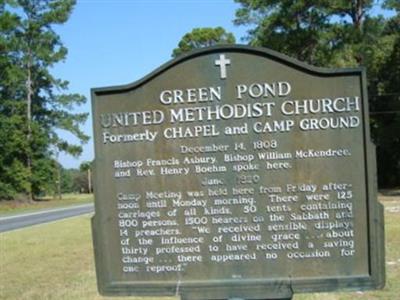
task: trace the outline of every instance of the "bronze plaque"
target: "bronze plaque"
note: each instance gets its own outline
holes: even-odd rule
[[[293,293],[337,290],[373,289],[384,285],[383,212],[376,199],[375,162],[374,148],[370,141],[365,73],[363,69],[330,70],[311,67],[270,50],[240,46],[201,49],[169,62],[141,80],[129,85],[92,89],[92,96],[95,149],[95,215],[93,219],[93,233],[99,292],[108,295],[177,295],[192,299],[220,299],[237,297],[251,299],[290,298]]]

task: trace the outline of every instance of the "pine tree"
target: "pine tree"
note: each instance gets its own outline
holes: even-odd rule
[[[74,145],[63,139],[57,134],[57,129],[69,131],[77,137],[81,142],[85,142],[89,139],[81,130],[79,126],[85,122],[88,115],[84,113],[75,113],[71,112],[75,105],[81,105],[87,100],[79,94],[68,94],[68,82],[56,78],[50,73],[50,69],[57,63],[65,60],[67,52],[53,26],[65,23],[68,19],[75,4],[75,0],[9,0],[0,4],[0,25],[1,33],[0,42],[1,56],[0,60],[1,70],[0,105],[1,123],[0,136],[4,136],[0,150],[1,159],[0,164],[0,197],[11,198],[18,194],[24,194],[30,200],[53,185],[53,171],[54,165],[52,158],[55,152],[64,151],[72,155],[79,155],[82,150],[81,145]],[[4,169],[10,172],[3,173]]]
[[[369,19],[368,14],[372,7],[374,0],[319,0],[315,1],[299,0],[284,0],[280,1],[272,0],[234,0],[242,5],[236,12],[235,25],[256,26],[248,31],[248,39],[251,45],[267,47],[317,66],[337,65],[341,57],[337,58],[338,53],[344,53],[344,60],[348,64],[360,64],[363,58],[359,46],[354,52],[352,47],[348,48],[349,42],[355,44],[361,42],[363,38],[365,21]]]
[[[175,57],[195,49],[212,46],[224,44],[235,44],[235,38],[233,34],[225,31],[225,29],[221,27],[212,28],[210,27],[204,27],[202,28],[195,28],[190,32],[185,34],[179,42],[178,47],[173,50],[172,56]]]
[[[377,146],[379,178],[380,186],[389,185],[394,186],[400,184],[400,158],[398,147],[400,142],[398,109],[399,102],[398,65],[398,38],[400,31],[400,21],[399,17],[400,5],[398,0],[379,1],[384,8],[396,10],[397,15],[392,18],[386,18],[382,16],[372,16],[371,11],[373,6],[377,2],[370,0],[320,0],[314,1],[298,0],[234,0],[242,6],[236,11],[235,25],[251,26],[247,38],[250,44],[270,48],[313,65],[327,67],[366,67],[367,72],[370,108],[373,113],[371,117],[372,136]],[[386,110],[385,115],[377,111]]]

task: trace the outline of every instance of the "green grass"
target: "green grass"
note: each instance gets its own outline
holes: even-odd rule
[[[55,199],[51,197],[46,197],[36,200],[32,202],[16,201],[0,201],[0,216],[7,216],[16,214],[36,211],[42,209],[49,209],[54,208],[65,207],[71,205],[75,205],[88,203],[93,202],[93,194],[63,194],[61,199]]]
[[[93,251],[91,242],[90,217],[86,215],[48,224],[0,234],[0,299],[36,300],[53,299],[77,300],[82,299],[105,299],[98,295],[94,270]]]
[[[131,297],[125,298],[103,298],[97,294],[90,226],[90,217],[86,215],[52,223],[0,234],[0,299],[14,300],[57,299],[73,300],[86,299],[156,299]],[[387,300],[400,299],[400,201],[385,201],[385,214],[387,277],[385,290],[359,293],[335,293],[294,295],[294,300],[314,300],[318,299],[331,300],[383,299]]]

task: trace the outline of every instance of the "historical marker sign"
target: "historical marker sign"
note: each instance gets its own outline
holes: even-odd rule
[[[236,297],[247,298],[290,298],[293,292],[324,291],[342,289],[368,289],[381,287],[384,281],[383,220],[382,210],[376,199],[374,154],[369,135],[365,74],[362,69],[328,70],[311,67],[269,50],[236,46],[205,49],[173,60],[143,79],[130,85],[92,89],[95,150],[95,216],[93,220],[94,242],[99,290],[103,294],[138,295],[180,295],[187,298],[219,299]]]

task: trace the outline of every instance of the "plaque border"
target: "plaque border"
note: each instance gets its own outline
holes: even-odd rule
[[[351,276],[304,278],[250,279],[242,279],[178,282],[173,284],[160,281],[142,282],[123,282],[113,281],[108,275],[106,267],[107,254],[98,229],[99,220],[100,204],[95,201],[95,214],[92,218],[92,231],[98,289],[100,294],[108,296],[176,296],[180,295],[182,299],[224,299],[231,298],[256,299],[290,299],[293,293],[300,293],[367,290],[383,288],[385,283],[385,254],[383,205],[377,201],[377,177],[375,147],[370,139],[366,71],[364,67],[354,68],[322,68],[309,65],[272,50],[265,48],[236,45],[225,45],[199,49],[180,56],[164,64],[146,76],[130,84],[97,88],[91,90],[94,137],[96,135],[97,98],[106,95],[125,93],[140,87],[159,75],[181,63],[198,57],[216,53],[241,53],[255,55],[276,61],[306,73],[323,77],[350,76],[358,76],[360,81],[362,104],[363,132],[365,168],[365,179],[368,237],[368,258],[369,272],[368,276]],[[97,165],[101,163],[98,159],[97,150],[95,145],[94,179],[98,182],[96,174]],[[96,199],[102,198],[95,187],[94,195]]]

